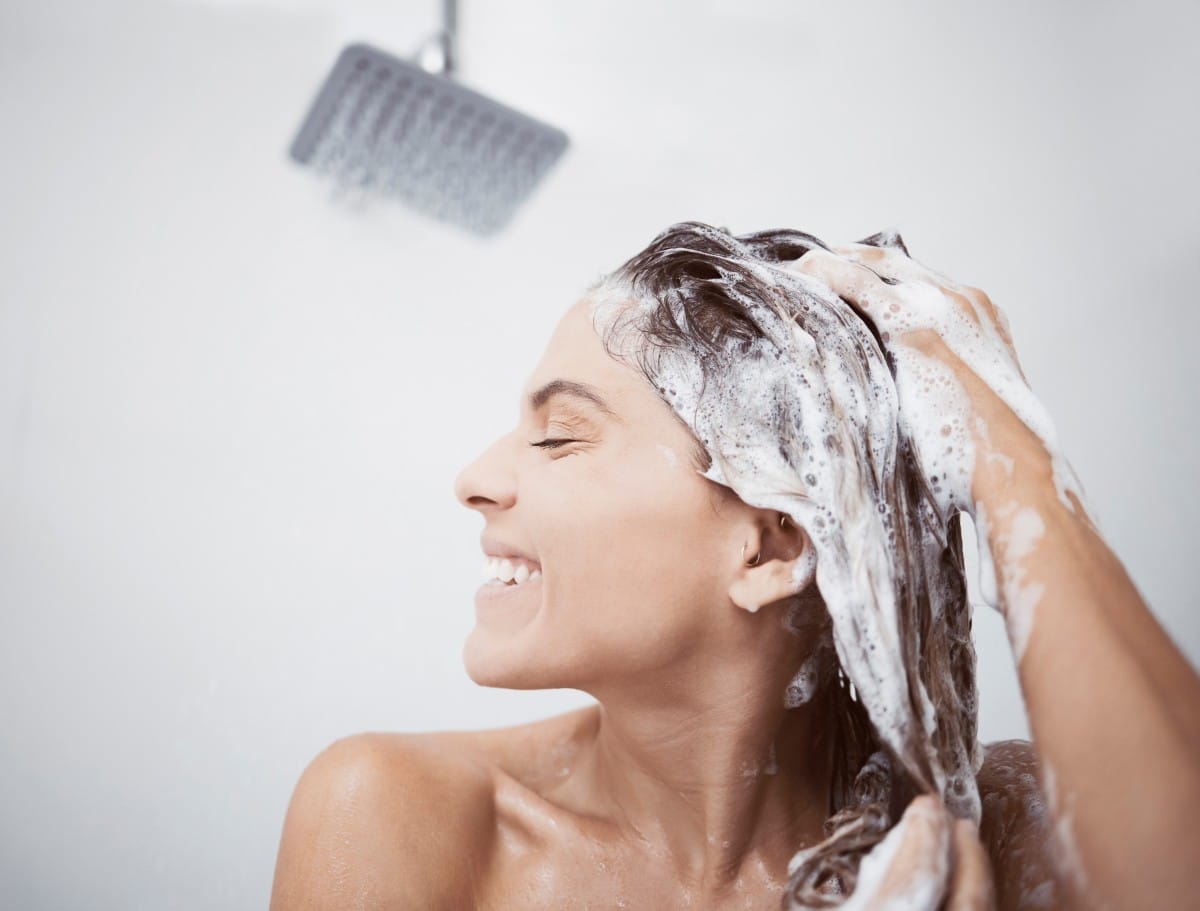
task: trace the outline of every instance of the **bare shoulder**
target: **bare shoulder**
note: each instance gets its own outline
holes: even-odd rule
[[[473,907],[478,870],[486,861],[494,826],[494,791],[487,766],[470,753],[460,751],[439,734],[363,733],[340,739],[321,752],[305,768],[293,792],[283,826],[270,905],[271,911],[317,911],[321,909],[413,907],[459,909]]]
[[[461,755],[467,755],[537,791],[540,784],[555,777],[554,773],[579,742],[594,732],[598,719],[598,706],[594,704],[551,717],[506,727],[472,731],[448,731],[438,733],[446,747]]]
[[[1038,759],[1031,743],[1023,740],[1008,740],[988,744],[985,748],[984,762],[977,776],[982,805],[981,838],[989,853],[995,881],[998,911],[1057,908],[1061,906],[1060,891],[1053,874],[1050,820],[1039,783]]]

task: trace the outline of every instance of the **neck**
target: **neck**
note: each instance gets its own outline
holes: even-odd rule
[[[588,746],[580,755],[579,782],[598,804],[596,812],[670,865],[681,881],[710,898],[731,887],[750,864],[771,881],[786,880],[786,861],[798,850],[819,840],[828,811],[831,767],[825,739],[817,736],[824,708],[818,700],[790,710],[781,705],[786,680],[742,682],[728,674],[708,674],[708,688],[659,686],[650,691],[599,694]]]

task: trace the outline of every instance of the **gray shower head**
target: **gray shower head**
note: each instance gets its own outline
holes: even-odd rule
[[[434,72],[360,42],[344,47],[289,149],[291,158],[333,178],[337,192],[378,193],[393,197],[432,217],[487,236],[503,227],[568,145],[566,133],[475,92],[453,80],[455,19],[453,0],[445,0],[445,30],[437,36],[441,44],[440,70]]]

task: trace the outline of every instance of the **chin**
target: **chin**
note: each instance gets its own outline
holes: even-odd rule
[[[463,647],[462,658],[465,670],[470,679],[479,686],[524,690],[556,688],[565,685],[555,680],[556,675],[538,660],[538,653],[545,650],[522,648],[521,636],[499,635],[476,626],[468,636]]]

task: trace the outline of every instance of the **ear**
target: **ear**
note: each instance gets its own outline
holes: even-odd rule
[[[789,519],[785,528],[776,525],[758,540],[763,556],[755,566],[742,564],[729,590],[729,596],[735,605],[752,613],[756,612],[762,607],[800,594],[814,581],[817,562],[815,548],[809,535]]]

